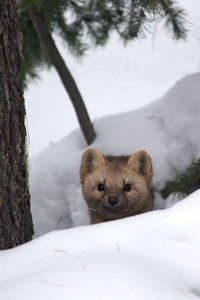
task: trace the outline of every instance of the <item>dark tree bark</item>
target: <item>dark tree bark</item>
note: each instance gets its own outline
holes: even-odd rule
[[[32,239],[33,233],[33,224],[30,209],[30,197],[28,183],[27,161],[26,152],[26,131],[24,123],[25,113],[25,109],[23,93],[21,70],[21,63],[22,37],[19,30],[17,14],[17,0],[0,0],[0,249],[8,249],[24,243]]]
[[[47,55],[57,71],[66,90],[71,100],[78,118],[79,124],[88,145],[90,145],[94,140],[96,136],[93,126],[91,122],[88,114],[83,100],[74,80],[66,65],[57,48],[50,32],[47,26],[44,22],[40,14],[36,12],[32,6],[29,6],[28,11],[30,17],[33,23],[38,36],[42,46]]]

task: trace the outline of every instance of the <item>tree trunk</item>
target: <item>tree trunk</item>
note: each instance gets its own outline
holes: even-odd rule
[[[93,126],[91,122],[84,103],[80,93],[73,78],[68,69],[56,46],[54,41],[45,23],[44,23],[40,14],[36,12],[32,6],[29,6],[27,10],[33,23],[38,36],[40,41],[43,48],[47,54],[58,73],[64,86],[68,93],[73,105],[76,112],[80,127],[86,140],[89,146],[94,140],[96,136]]]
[[[30,209],[30,197],[28,183],[27,161],[26,152],[26,131],[24,123],[25,114],[21,70],[21,61],[22,37],[19,30],[17,14],[17,0],[1,0],[0,3],[0,249],[8,249],[24,243],[32,239],[33,233],[33,224]]]

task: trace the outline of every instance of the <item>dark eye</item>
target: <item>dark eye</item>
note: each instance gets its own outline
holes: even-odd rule
[[[130,191],[131,189],[131,185],[129,184],[125,184],[124,187],[125,192],[126,191]]]
[[[104,185],[103,184],[99,184],[98,186],[98,190],[101,191],[105,190],[104,189]]]

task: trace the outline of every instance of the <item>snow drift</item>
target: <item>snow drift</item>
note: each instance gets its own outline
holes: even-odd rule
[[[170,208],[155,211],[116,221],[95,225],[84,226],[51,232],[15,249],[0,252],[0,290],[1,300],[27,299],[34,300],[68,299],[97,300],[103,299],[128,300],[160,299],[167,300],[200,299],[200,293],[200,199],[200,190]],[[160,99],[139,110],[103,118],[96,121],[95,127],[98,137],[92,146],[107,154],[130,154],[141,149],[146,150],[152,157],[154,173],[153,183],[157,189],[161,189],[167,180],[172,179],[177,173],[181,172],[191,164],[192,160],[200,157],[200,144],[198,128],[200,128],[200,74],[196,73],[188,76],[176,83],[173,88]],[[86,146],[79,130],[76,131],[59,143],[51,146],[32,162],[30,179],[32,198],[32,206],[36,232],[37,236],[56,229],[67,228],[88,223],[87,210],[81,194],[79,179],[79,170],[81,158]],[[155,199],[155,208],[165,208],[173,204],[172,200],[164,201],[157,192]]]
[[[154,173],[153,180],[153,184],[158,190],[164,187],[165,182],[172,179],[180,172],[183,172],[194,160],[200,157],[200,145],[198,128],[200,128],[200,72],[187,76],[179,81],[161,98],[138,110],[97,119],[94,125],[97,134],[97,138],[91,146],[106,154],[118,155],[131,154],[139,150],[144,150],[148,152],[152,159]],[[80,130],[77,130],[60,142],[56,144],[51,144],[49,148],[37,157],[31,164],[31,170],[30,183],[32,198],[32,208],[35,226],[36,236],[57,229],[67,228],[79,225],[88,224],[88,219],[87,210],[81,194],[79,179],[79,171],[82,154],[86,149],[86,145],[81,134]],[[170,204],[163,200],[158,193],[155,196],[155,208],[163,208]]]
[[[200,299],[200,257],[199,253],[200,245],[200,220],[199,216],[200,206],[200,190],[188,197],[188,198],[168,209],[143,214],[125,219],[97,225],[84,226],[50,233],[15,249],[0,252],[0,282],[1,300],[28,299],[49,300],[53,299],[88,300],[113,299],[120,300],[124,299],[129,300],[135,299],[139,300],[148,299],[179,300]]]

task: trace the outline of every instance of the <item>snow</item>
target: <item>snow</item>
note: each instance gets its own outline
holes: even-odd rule
[[[197,128],[200,128],[200,103],[199,99],[200,91],[200,73],[195,73],[185,77],[177,82],[163,97],[140,109],[125,113],[108,116],[97,119],[94,125],[97,136],[96,140],[91,146],[105,154],[120,155],[130,155],[139,150],[145,150],[150,154],[153,166],[153,184],[157,191],[162,189],[166,182],[174,178],[178,173],[182,172],[191,165],[192,161],[200,157],[200,147]],[[86,146],[82,136],[80,130],[76,130],[57,144],[52,144],[50,148],[40,154],[31,166],[31,175],[30,180],[32,200],[32,209],[34,220],[36,236],[39,236],[52,230],[68,228],[79,225],[89,224],[87,210],[81,192],[79,180],[79,170],[82,156],[86,148]],[[155,195],[155,209],[159,209],[170,206],[174,204],[171,198],[166,201],[162,200],[158,191]]]
[[[139,300],[148,299],[200,299],[200,220],[199,216],[200,206],[200,189],[175,205],[171,197],[166,201],[162,200],[158,192],[155,199],[157,208],[165,208],[125,219],[94,225],[89,225],[86,206],[81,195],[79,179],[79,170],[81,157],[86,147],[80,131],[76,130],[60,142],[52,146],[39,155],[32,166],[30,180],[32,196],[32,205],[36,234],[41,236],[28,243],[11,250],[1,251],[0,256],[0,288],[2,300],[22,299],[81,299],[85,300],[116,299],[135,299]],[[158,189],[185,167],[189,165],[193,159],[200,157],[199,144],[195,129],[200,128],[200,104],[198,100],[200,92],[200,73],[195,73],[187,76],[180,80],[162,97],[154,102],[138,110],[101,118],[96,121],[95,126],[98,136],[92,146],[97,148],[105,153],[118,154],[129,154],[141,148],[147,150],[152,157],[154,173],[153,183]],[[60,228],[66,228],[62,230],[52,231]]]
[[[114,34],[108,43],[105,47],[89,50],[82,60],[78,60],[72,57],[60,41],[56,41],[64,59],[78,86],[88,109],[92,122],[96,122],[101,117],[107,115],[130,111],[141,107],[160,97],[178,80],[186,75],[200,70],[200,21],[199,17],[200,7],[200,0],[179,0],[180,6],[186,9],[189,15],[185,17],[189,23],[184,22],[188,30],[188,34],[187,41],[175,41],[171,39],[171,33],[163,30],[163,23],[157,20],[150,24],[152,33],[148,34],[146,39],[141,39],[129,42],[125,48],[119,37]],[[55,143],[59,141],[78,127],[77,119],[69,98],[55,70],[52,69],[51,72],[42,71],[41,76],[42,80],[30,85],[29,89],[25,93],[27,114],[28,130],[30,138],[30,155],[31,159],[47,147],[51,141]]]
[[[30,186],[32,198],[32,210],[36,232],[34,240],[17,248],[0,252],[0,300],[47,299],[93,300],[106,299],[138,299],[169,300],[200,299],[200,293],[200,200],[200,189],[183,200],[172,195],[166,200],[162,199],[159,192],[168,180],[172,179],[179,173],[184,171],[195,159],[200,158],[200,145],[198,128],[200,128],[200,88],[198,27],[199,23],[199,1],[193,0],[191,4],[184,0],[180,2],[190,11],[189,21],[196,23],[189,36],[188,43],[172,45],[155,27],[153,50],[151,41],[138,42],[127,48],[126,52],[113,40],[105,50],[98,50],[95,54],[95,60],[91,52],[80,68],[70,59],[70,70],[75,73],[93,120],[97,138],[91,146],[107,154],[117,155],[130,154],[143,149],[151,155],[154,173],[153,184],[156,189],[154,211],[128,218],[96,225],[90,225],[87,209],[81,193],[79,178],[79,169],[82,156],[87,147],[79,129],[71,130],[77,127],[69,107],[64,108],[65,95],[55,74],[49,75],[52,79],[44,84],[45,95],[42,99],[37,96],[38,86],[32,92],[34,104],[28,103],[28,121],[32,143],[38,153],[52,140],[48,148],[35,157],[35,149],[30,166]],[[57,108],[52,104],[56,100]],[[29,90],[26,95],[31,95]],[[70,134],[66,135],[67,129]]]
[[[73,299],[93,300],[104,299],[147,299],[200,299],[200,258],[199,254],[200,240],[200,220],[199,216],[200,206],[200,190],[189,197],[168,209],[148,213],[125,219],[97,225],[87,226],[53,232],[17,248],[1,252],[0,257],[1,266],[0,271],[0,283],[1,299]]]

